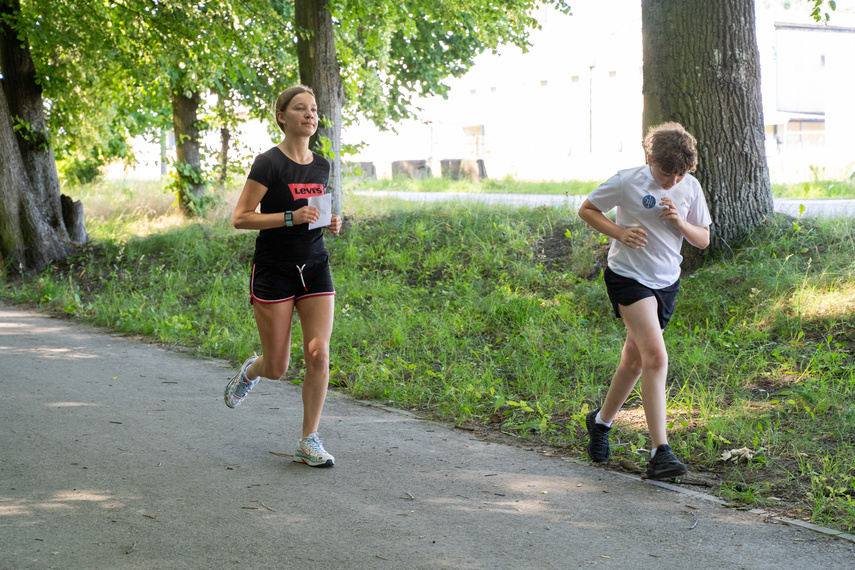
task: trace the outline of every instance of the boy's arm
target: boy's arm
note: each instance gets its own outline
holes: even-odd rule
[[[637,227],[623,228],[610,220],[587,199],[586,199],[580,207],[578,213],[580,217],[593,228],[601,233],[606,235],[633,249],[644,247],[647,243],[646,237],[647,233],[644,229]]]
[[[694,225],[688,222],[681,217],[671,198],[663,197],[660,203],[664,208],[660,216],[663,220],[670,221],[690,244],[700,249],[704,249],[710,244],[710,233],[709,226],[703,227]]]
[[[679,228],[685,240],[687,241],[692,245],[700,249],[705,249],[710,243],[710,231],[709,226],[703,227],[696,226],[684,221],[682,227]]]

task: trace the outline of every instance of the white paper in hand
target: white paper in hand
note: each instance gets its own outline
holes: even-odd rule
[[[308,199],[308,206],[314,207],[318,209],[320,213],[319,219],[313,223],[309,223],[309,230],[321,227],[325,227],[330,225],[331,221],[331,193],[328,193],[321,196],[310,196]]]

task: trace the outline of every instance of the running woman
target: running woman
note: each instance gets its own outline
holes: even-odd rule
[[[272,110],[276,123],[285,136],[281,143],[256,157],[234,211],[233,224],[236,229],[258,230],[250,280],[250,298],[261,342],[262,354],[249,356],[226,386],[224,397],[226,405],[231,408],[239,407],[261,378],[279,379],[289,370],[292,316],[296,308],[302,330],[305,373],[302,390],[303,413],[302,436],[294,456],[295,461],[314,467],[332,467],[335,459],[325,448],[317,432],[329,382],[329,347],[333,324],[335,292],[322,227],[309,227],[320,219],[321,209],[309,205],[309,197],[323,197],[328,191],[330,162],[309,150],[309,140],[318,128],[318,111],[313,91],[308,86],[298,85],[284,90],[278,97]],[[327,229],[338,235],[342,224],[340,216],[332,214]]]

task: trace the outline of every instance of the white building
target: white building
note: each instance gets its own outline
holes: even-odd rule
[[[349,161],[374,163],[378,176],[389,177],[393,160],[428,160],[434,177],[440,175],[442,159],[483,159],[489,178],[512,177],[523,180],[603,180],[619,169],[643,163],[642,140],[642,57],[640,0],[574,0],[572,17],[542,7],[537,15],[543,29],[532,32],[527,54],[514,46],[502,46],[497,54],[481,54],[465,77],[449,80],[450,92],[447,100],[437,97],[419,100],[420,117],[395,126],[397,133],[381,132],[369,124],[353,125],[342,134],[346,143],[366,142],[367,146]],[[767,155],[773,183],[843,177],[855,170],[855,107],[852,96],[855,79],[855,9],[840,7],[832,14],[830,26],[816,24],[809,14],[809,3],[778,0],[756,0],[758,45],[761,63],[761,86],[767,137]],[[116,165],[115,176],[156,177],[160,175],[160,147],[138,143],[138,170],[132,173]],[[272,146],[264,126],[255,121],[243,125],[238,138],[245,154],[253,155]],[[218,149],[217,133],[209,133],[207,145]]]
[[[448,81],[451,88],[448,99],[435,98],[422,101],[420,118],[397,126],[397,133],[381,133],[367,124],[351,127],[343,134],[347,142],[365,141],[368,146],[351,160],[373,162],[380,176],[390,176],[392,160],[430,160],[433,175],[439,175],[441,159],[482,158],[489,178],[513,177],[528,180],[605,179],[617,170],[644,162],[641,146],[642,79],[641,9],[639,0],[613,0],[606,4],[589,0],[574,0],[572,17],[546,8],[537,14],[543,29],[532,32],[528,54],[513,46],[502,47],[497,54],[482,54],[465,77]],[[761,62],[761,83],[768,138],[767,150],[773,182],[811,179],[816,174],[832,178],[851,173],[855,156],[855,115],[851,99],[855,51],[855,30],[847,27],[855,15],[840,8],[832,15],[831,26],[817,25],[810,17],[807,4],[757,0],[757,33]],[[824,132],[823,136],[803,134],[811,128]]]
[[[768,66],[775,71],[774,82],[769,81],[770,87],[774,86],[775,109],[766,109],[765,116],[767,143],[767,153],[770,169],[780,179],[838,178],[852,173],[855,162],[855,105],[852,93],[855,86],[855,27],[809,24],[795,24],[776,22],[775,27],[775,66]],[[763,94],[768,97],[771,87]]]

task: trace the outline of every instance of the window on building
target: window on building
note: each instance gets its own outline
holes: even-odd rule
[[[485,146],[484,125],[475,125],[473,126],[463,127],[463,131],[468,139],[470,154],[475,157],[483,157],[485,152]]]

